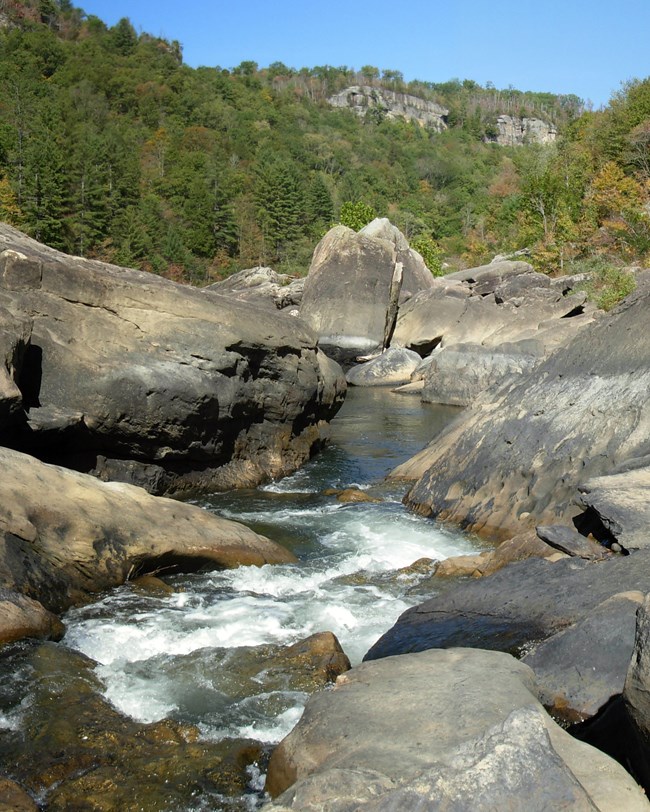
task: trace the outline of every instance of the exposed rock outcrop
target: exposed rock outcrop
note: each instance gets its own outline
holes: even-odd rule
[[[564,808],[607,811],[650,809],[647,799],[623,768],[600,752],[572,738],[549,718],[535,697],[533,671],[504,653],[455,649],[402,656],[359,666],[338,679],[335,690],[312,695],[300,722],[274,751],[268,770],[267,787],[274,797],[282,793],[271,809],[322,810],[349,812],[360,808],[381,812],[411,809],[514,809],[543,810]]]
[[[23,593],[39,601],[49,610],[59,612],[97,592],[119,584],[131,577],[148,572],[231,567],[240,565],[290,562],[296,559],[287,550],[238,523],[223,519],[192,505],[150,495],[142,489],[123,483],[103,483],[93,477],[46,464],[25,454],[0,448],[0,506],[0,586]]]
[[[0,442],[108,478],[134,482],[158,493],[256,484],[264,478],[287,474],[307,459],[326,439],[328,422],[340,404],[345,385],[337,365],[317,350],[315,337],[301,322],[213,293],[175,284],[154,275],[69,256],[45,247],[8,226],[0,226],[0,305],[22,324],[27,316],[32,320],[31,341],[11,378],[20,390],[27,419],[23,431],[0,429]],[[16,403],[4,413],[15,414]]]
[[[447,129],[447,117],[450,111],[440,105],[409,94],[399,93],[386,89],[363,85],[364,86],[350,86],[327,100],[333,107],[350,109],[358,115],[363,117],[369,112],[375,112],[378,116],[390,119],[402,118],[408,121],[412,121],[439,132]]]
[[[498,116],[496,123],[496,132],[487,136],[485,140],[497,143],[502,146],[520,146],[526,144],[547,144],[555,142],[557,138],[557,127],[553,124],[540,119],[524,117],[520,118],[504,114]]]
[[[591,478],[614,472],[619,466],[650,454],[650,410],[647,394],[650,383],[650,342],[646,328],[650,303],[649,275],[639,276],[638,290],[616,309],[585,327],[532,371],[482,397],[424,451],[396,470],[395,475],[420,477],[407,496],[407,503],[423,513],[441,516],[488,535],[507,537],[535,524],[568,524],[581,510],[573,502],[580,484]]]

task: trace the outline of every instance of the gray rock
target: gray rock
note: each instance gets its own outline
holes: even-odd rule
[[[18,384],[22,371],[23,360],[31,339],[32,321],[26,316],[18,316],[0,305],[0,432],[5,431],[24,423],[23,397]]]
[[[366,655],[368,660],[432,648],[459,646],[486,648],[520,653],[533,641],[539,642],[591,615],[597,606],[618,593],[634,591],[646,591],[650,578],[650,550],[641,550],[629,556],[611,556],[601,561],[589,561],[579,558],[564,558],[553,563],[541,558],[531,558],[511,564],[488,577],[462,582],[402,614],[394,626],[379,639]]]
[[[417,271],[417,255],[404,247],[404,238],[386,221],[376,221],[367,227],[368,231],[357,233],[344,226],[337,226],[330,230],[316,247],[307,279],[299,314],[319,336],[319,344],[329,352],[346,359],[380,350],[387,345],[397,310],[405,269],[415,293],[433,282],[432,274],[425,276]],[[412,254],[412,262],[405,266],[406,258]]]
[[[650,746],[650,595],[646,595],[637,614],[633,656],[630,661],[624,688],[623,697],[637,728],[646,744]]]
[[[338,679],[334,689],[311,696],[299,725],[274,750],[268,772],[267,787],[274,797],[283,792],[271,809],[331,810],[341,812],[361,808],[384,812],[391,810],[542,810],[562,808],[613,810],[650,808],[643,794],[620,766],[594,749],[575,740],[553,722],[535,698],[532,671],[506,654],[455,649],[412,654],[359,666]]]
[[[0,432],[0,441],[89,472],[96,469],[98,455],[113,460],[126,479],[137,468],[141,483],[147,484],[145,471],[154,471],[159,490],[167,492],[248,485],[292,471],[318,449],[327,436],[327,422],[339,406],[345,385],[339,368],[316,349],[316,338],[303,323],[212,293],[169,282],[154,275],[69,256],[45,247],[8,226],[0,226],[0,306],[33,319],[31,342],[23,358],[19,383],[30,424],[22,434]]]
[[[487,389],[501,384],[512,376],[520,375],[532,368],[540,360],[532,355],[496,350],[473,344],[456,344],[433,352],[431,362],[425,373],[422,398],[424,402],[463,406],[471,404]]]
[[[337,108],[350,109],[358,115],[364,117],[369,110],[374,110],[389,119],[402,119],[414,122],[438,132],[447,129],[446,118],[450,111],[437,104],[409,94],[399,93],[383,88],[378,88],[365,85],[359,86],[355,85],[347,88],[334,95],[328,99],[329,104]]]
[[[30,456],[0,447],[0,464],[3,474],[0,478],[0,587],[26,594],[52,611],[58,612],[95,594],[144,573],[160,570],[169,571],[232,567],[244,564],[286,563],[296,560],[287,550],[241,525],[221,518],[196,506],[150,495],[144,489],[121,483],[103,483],[90,476],[43,463]]]
[[[359,234],[377,239],[381,239],[391,243],[395,246],[396,256],[396,261],[402,263],[403,272],[400,293],[400,303],[420,291],[432,288],[434,284],[434,277],[419,253],[410,248],[409,244],[402,232],[386,218],[377,218],[360,230]]]
[[[638,549],[650,546],[650,468],[644,466],[606,476],[595,477],[580,485],[577,501],[589,511],[593,511],[614,539],[626,550]]]
[[[637,610],[643,599],[643,593],[637,591],[614,595],[599,605],[575,624],[544,641],[521,659],[534,670],[539,699],[555,718],[568,723],[575,723],[593,717],[616,696],[622,693],[634,644]]]
[[[360,386],[393,386],[409,382],[421,359],[418,354],[403,348],[389,348],[375,358],[365,363],[350,368],[346,374],[346,380],[349,385]]]
[[[527,374],[497,390],[491,390],[440,436],[416,462],[397,469],[395,476],[420,476],[406,498],[407,503],[424,514],[440,515],[478,532],[506,536],[539,524],[569,524],[579,511],[573,501],[580,482],[612,472],[629,459],[645,457],[650,451],[650,408],[647,394],[650,383],[650,338],[646,329],[650,299],[650,287],[645,282],[649,275],[640,275],[638,290],[612,311],[586,326]]]
[[[549,526],[537,526],[536,531],[538,537],[551,546],[570,556],[576,556],[590,560],[599,559],[605,557],[606,553],[603,547],[592,540],[587,538],[571,528],[561,525],[553,525]]]
[[[278,274],[272,268],[259,266],[235,273],[225,279],[207,286],[202,290],[209,291],[263,307],[273,311],[300,304],[304,287],[304,279],[293,279],[285,274]]]

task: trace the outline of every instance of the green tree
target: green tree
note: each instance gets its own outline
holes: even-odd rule
[[[345,201],[341,206],[339,220],[340,224],[344,225],[356,231],[358,231],[373,220],[376,216],[375,210],[368,204],[362,201],[358,200],[356,201]]]
[[[290,162],[280,157],[275,157],[261,162],[257,169],[255,193],[258,221],[274,257],[280,258],[285,254],[289,243],[301,235],[305,203],[304,193],[298,172]]]

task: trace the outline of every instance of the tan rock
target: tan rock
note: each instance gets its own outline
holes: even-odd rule
[[[148,572],[195,570],[202,567],[223,568],[245,564],[286,563],[296,560],[292,553],[240,524],[226,520],[198,507],[170,499],[152,496],[142,489],[122,483],[103,483],[90,476],[45,464],[25,454],[2,448],[0,452],[0,464],[3,473],[0,482],[0,585],[30,595],[50,610],[59,611],[92,594]]]
[[[0,589],[0,648],[4,645],[26,638],[38,638],[59,640],[65,632],[65,627],[55,615],[47,610],[38,602],[24,595],[5,589]]]

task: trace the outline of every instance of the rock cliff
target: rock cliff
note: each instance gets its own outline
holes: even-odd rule
[[[487,136],[485,140],[497,143],[502,146],[517,146],[525,144],[546,144],[553,143],[557,137],[557,129],[554,124],[535,118],[519,118],[508,115],[500,115],[497,119],[495,133]]]
[[[446,120],[449,110],[437,104],[409,94],[399,93],[390,90],[368,86],[350,86],[327,100],[333,107],[350,109],[360,116],[364,116],[370,111],[375,111],[379,115],[390,119],[401,118],[441,132],[447,128]]]

